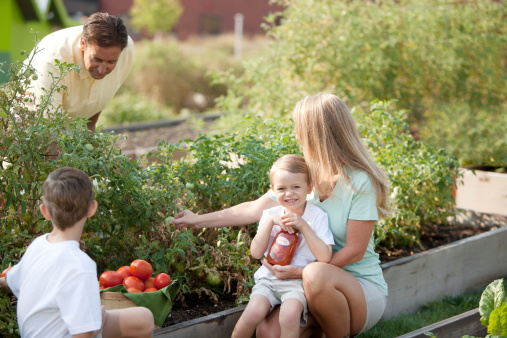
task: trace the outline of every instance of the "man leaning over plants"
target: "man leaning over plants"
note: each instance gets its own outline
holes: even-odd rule
[[[132,67],[134,56],[134,48],[132,39],[128,36],[126,28],[121,18],[104,13],[95,13],[90,16],[85,25],[63,29],[48,35],[41,40],[34,49],[25,63],[31,62],[36,71],[37,76],[33,76],[27,94],[35,96],[35,104],[40,104],[41,98],[51,86],[55,77],[59,76],[55,61],[70,63],[79,66],[80,72],[72,71],[61,80],[60,85],[66,86],[66,90],[61,90],[52,94],[50,109],[63,108],[70,118],[82,117],[89,120],[87,127],[94,132],[97,121],[101,112],[111,100],[125,80]]]

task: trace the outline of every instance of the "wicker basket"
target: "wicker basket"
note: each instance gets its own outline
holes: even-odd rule
[[[137,306],[134,302],[119,292],[101,292],[100,296],[101,300],[101,305],[105,306],[107,310],[124,309],[123,308],[135,307]]]

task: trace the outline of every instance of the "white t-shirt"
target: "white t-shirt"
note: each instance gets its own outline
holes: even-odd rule
[[[17,317],[20,333],[22,338],[39,337],[69,337],[73,335],[97,330],[101,328],[102,320],[100,297],[97,279],[96,263],[79,248],[79,243],[75,241],[68,241],[56,243],[50,243],[47,239],[48,234],[44,234],[33,241],[27,249],[20,262],[8,272],[6,280],[9,287],[18,299],[17,308]]]
[[[302,217],[309,225],[318,237],[323,240],[326,245],[334,245],[334,239],[328,225],[328,215],[319,208],[307,202],[303,216]],[[300,267],[303,267],[317,260],[311,251],[302,233],[299,233],[300,238],[298,247],[290,264]],[[267,217],[273,215],[282,215],[285,209],[281,206],[277,206],[269,209],[264,210],[257,231],[261,229]],[[254,275],[255,282],[262,278],[275,279],[277,278],[265,267],[261,266]],[[278,225],[274,225],[271,232],[268,248],[270,248],[275,236],[282,230]],[[265,256],[269,253],[266,249]]]

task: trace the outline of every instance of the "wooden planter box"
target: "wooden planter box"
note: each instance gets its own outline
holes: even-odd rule
[[[398,337],[399,338],[429,338],[424,332],[432,332],[436,337],[447,338],[460,338],[466,335],[478,337],[483,337],[487,335],[487,328],[481,324],[479,310],[475,309],[462,314],[458,315],[437,323],[425,327]]]
[[[507,227],[504,227],[491,231],[388,263],[382,264],[384,275],[389,286],[389,295],[383,320],[400,314],[414,311],[422,305],[432,301],[439,300],[447,296],[454,296],[484,287],[494,280],[507,275],[507,265],[502,257],[507,257]],[[154,336],[167,338],[226,337],[230,335],[245,306],[243,306],[168,327],[155,330]],[[438,337],[452,337],[440,333]]]
[[[468,169],[460,169],[463,174],[463,184],[458,184],[456,191],[456,203],[458,208],[484,213],[507,216],[507,174],[480,170],[475,170],[475,176],[472,170]]]

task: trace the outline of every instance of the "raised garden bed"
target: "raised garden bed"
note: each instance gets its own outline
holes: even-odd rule
[[[505,257],[507,253],[507,235],[506,218],[470,213],[460,216],[462,220],[483,225],[487,223],[495,222],[503,227],[474,236],[390,262],[382,264],[383,271],[389,287],[389,294],[387,306],[383,319],[388,319],[402,313],[414,311],[423,304],[449,296],[454,296],[483,287],[493,280],[507,275],[507,265],[499,257]],[[154,332],[155,337],[195,337],[208,336],[219,337],[230,336],[235,324],[244,308],[242,306],[159,329]],[[474,319],[463,314],[459,325]],[[453,337],[448,335],[431,331],[439,337]],[[473,334],[472,327],[476,324],[471,324],[468,334]]]

